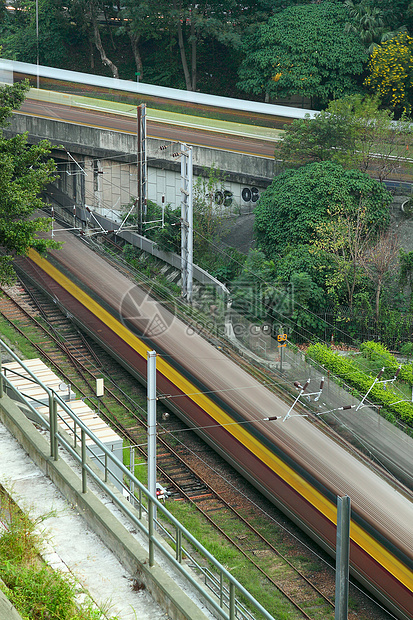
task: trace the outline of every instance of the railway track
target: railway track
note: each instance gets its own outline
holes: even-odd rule
[[[170,496],[168,502],[173,512],[174,501],[190,503],[218,533],[220,540],[225,539],[236,549],[242,565],[254,566],[260,585],[261,598],[278,599],[277,605],[290,605],[290,617],[326,620],[334,617],[334,573],[328,564],[314,558],[306,545],[311,543],[299,541],[303,536],[290,524],[286,524],[283,516],[270,517],[275,511],[273,506],[262,507],[255,491],[236,474],[229,472],[228,465],[221,460],[172,414],[167,421],[159,424],[157,456],[159,478],[168,489]],[[0,310],[4,318],[27,339],[36,350],[82,398],[92,398],[96,378],[105,369],[113,380],[106,381],[106,394],[101,403],[101,413],[120,435],[136,446],[141,458],[146,458],[146,452],[142,445],[146,440],[145,410],[146,394],[107,354],[90,342],[56,306],[27,284],[0,298]],[[349,618],[388,618],[389,615],[366,612],[365,616],[349,614]],[[292,549],[296,559],[288,559]]]

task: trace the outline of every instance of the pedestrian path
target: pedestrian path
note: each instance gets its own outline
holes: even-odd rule
[[[77,507],[68,503],[54,485],[33,462],[0,421],[0,481],[20,507],[34,518],[50,515],[38,526],[42,535],[47,541],[44,551],[44,558],[54,568],[71,573],[88,592],[95,603],[102,609],[106,610],[105,615],[109,618],[115,617],[121,620],[165,620],[169,617],[145,590],[136,591],[131,577],[98,537],[88,526],[78,511]],[[0,620],[8,620],[0,616]]]

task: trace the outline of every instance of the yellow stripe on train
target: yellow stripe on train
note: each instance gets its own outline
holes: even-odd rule
[[[336,506],[269,450],[242,425],[233,424],[233,419],[193,384],[161,357],[157,361],[157,371],[171,381],[183,393],[212,417],[220,425],[227,426],[226,430],[230,433],[290,486],[311,504],[330,521],[336,524]],[[30,250],[29,257],[86,308],[96,316],[107,326],[131,346],[138,354],[146,359],[148,349],[147,345],[66,276],[34,250]],[[351,539],[363,549],[398,580],[413,591],[413,576],[410,570],[358,525],[352,521],[350,531]]]

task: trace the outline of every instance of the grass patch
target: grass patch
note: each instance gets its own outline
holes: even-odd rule
[[[187,505],[182,502],[167,502],[167,508],[180,523],[195,536],[200,543],[214,556],[216,560],[226,568],[269,613],[279,620],[294,620],[303,617],[277,589],[263,578],[245,556],[227,541],[213,526],[206,522],[194,506]],[[238,600],[242,601],[246,607],[250,608],[248,602],[237,596]],[[257,619],[262,617],[258,612],[251,610]]]
[[[42,540],[36,529],[38,525],[45,517],[35,520],[19,510],[9,496],[0,490],[0,518],[6,529],[0,536],[0,559],[1,575],[4,585],[2,589],[24,620],[102,620],[106,617],[103,611],[94,607],[89,599],[79,605],[76,597],[83,591],[73,577],[59,571],[53,570],[41,559]]]
[[[18,331],[13,328],[7,320],[0,316],[0,337],[12,348],[17,347],[24,358],[29,359],[33,358],[38,357],[38,353],[36,349],[30,345],[24,336],[21,335]]]

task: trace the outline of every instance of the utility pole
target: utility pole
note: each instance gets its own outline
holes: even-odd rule
[[[350,534],[351,502],[347,495],[342,497],[337,497],[337,521],[336,544],[336,569],[335,592],[335,620],[347,620],[348,616],[349,573]]]
[[[148,491],[154,496],[156,496],[156,351],[147,351],[147,406],[148,440]]]
[[[189,303],[192,303],[193,274],[193,176],[192,153],[192,148],[181,142],[181,192],[182,196],[181,205],[181,260],[182,282],[182,297],[186,298]]]
[[[146,216],[147,194],[147,165],[146,142],[146,104],[142,104],[137,107],[137,153],[138,197],[137,202],[139,222],[138,223],[138,232],[141,236],[143,232],[143,225]]]

